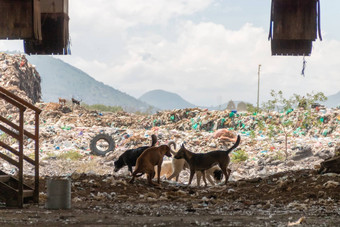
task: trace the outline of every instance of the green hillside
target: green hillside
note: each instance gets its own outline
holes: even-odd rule
[[[102,104],[112,106],[121,106],[126,111],[132,112],[139,111],[145,112],[153,109],[148,105],[127,94],[117,90],[101,82],[97,81],[84,72],[60,60],[50,56],[27,56],[28,61],[35,66],[40,75],[42,80],[41,84],[42,94],[42,98],[44,102],[58,102],[58,97],[69,99],[74,98],[91,105],[94,104]]]

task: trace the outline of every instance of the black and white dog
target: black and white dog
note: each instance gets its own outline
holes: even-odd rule
[[[144,146],[133,149],[129,149],[127,150],[121,155],[120,156],[117,161],[114,162],[114,167],[115,165],[114,171],[116,172],[126,165],[128,166],[128,170],[132,173],[132,166],[134,166],[136,165],[136,161],[137,159],[143,152],[145,150],[148,148],[152,147],[157,143],[157,139],[156,135],[153,135],[151,136],[152,140],[151,146]]]

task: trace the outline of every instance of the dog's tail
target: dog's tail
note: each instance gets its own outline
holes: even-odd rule
[[[226,151],[227,155],[228,154],[237,147],[238,147],[239,144],[241,139],[239,134],[237,137],[237,140],[233,146]]]
[[[157,142],[157,136],[153,134],[151,136],[152,140],[151,147],[155,146]]]
[[[170,152],[172,155],[176,155],[176,152],[171,149],[171,145],[173,145],[175,150],[176,150],[176,143],[174,141],[170,141],[169,140],[168,145],[170,148]]]

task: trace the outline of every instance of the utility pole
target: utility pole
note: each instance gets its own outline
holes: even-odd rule
[[[259,96],[260,82],[260,72],[261,64],[259,64],[258,67],[258,84],[257,99],[257,113],[259,110]]]

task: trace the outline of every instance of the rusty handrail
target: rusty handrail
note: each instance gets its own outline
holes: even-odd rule
[[[4,122],[5,123],[13,128],[18,131],[19,129],[19,127],[15,124],[5,118],[1,116],[0,117],[0,121]],[[34,139],[35,135],[24,129],[24,135],[29,137],[30,139]]]
[[[22,105],[27,107],[40,114],[42,110],[38,108],[32,104],[23,99],[8,91],[2,87],[0,85],[0,93],[2,93],[16,101],[20,104],[22,104]]]
[[[1,125],[0,129],[15,138],[19,141],[19,151],[16,150],[2,142],[1,141],[0,146],[11,152],[20,158],[19,159],[18,162],[4,154],[0,153],[0,157],[14,165],[19,168],[18,183],[18,206],[21,207],[23,206],[23,160],[27,161],[35,167],[35,178],[33,199],[37,204],[39,201],[39,114],[41,113],[41,109],[37,108],[37,107],[12,93],[1,87],[0,88],[0,97],[9,103],[19,108],[19,125],[16,124],[1,116],[0,117],[0,121],[5,123],[19,133],[16,133],[8,129]],[[24,127],[24,113],[28,107],[35,112],[35,129],[34,134],[25,130]],[[35,141],[35,156],[34,160],[24,155],[23,144],[24,134]]]

